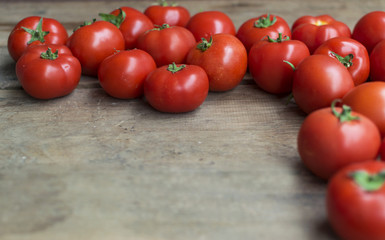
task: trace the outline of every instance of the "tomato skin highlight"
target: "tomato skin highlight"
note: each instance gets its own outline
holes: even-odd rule
[[[354,55],[351,61],[351,66],[347,67],[348,71],[351,73],[355,86],[356,86],[367,81],[369,76],[370,70],[370,62],[369,55],[364,45],[357,41],[351,38],[343,37],[337,37],[328,40],[325,42],[315,50],[314,54],[320,54],[327,55],[333,58],[336,58],[335,54],[345,57],[350,54]]]
[[[351,177],[352,173],[359,171],[365,171],[371,174],[377,174],[385,170],[385,163],[378,161],[368,159],[368,161],[349,165],[338,172],[330,179],[327,189],[326,204],[328,219],[332,227],[339,237],[344,240],[380,240],[385,239],[385,214],[385,205],[384,201],[385,195],[385,188],[383,185],[380,189],[373,191],[368,191],[361,188]]]
[[[342,98],[342,102],[352,107],[353,111],[360,113],[364,115],[370,119],[376,124],[380,131],[382,137],[385,137],[385,82],[378,81],[376,82],[367,82],[360,85],[356,87],[350,91]]]
[[[354,112],[351,115],[358,116],[359,120],[352,120],[344,122],[340,122],[329,107],[320,109],[313,112],[307,116],[302,124],[298,134],[297,143],[298,151],[302,161],[308,169],[320,178],[327,180],[341,168],[355,162],[360,162],[376,158],[381,143],[381,139],[379,131],[376,125],[368,118],[361,114]],[[336,108],[336,112],[341,112],[342,108]]]
[[[31,96],[38,99],[50,99],[64,96],[70,94],[77,86],[81,76],[81,65],[77,58],[74,57],[69,49],[64,45],[59,45],[50,44],[46,45],[37,45],[29,47],[19,59],[16,65],[16,74],[24,90]],[[41,58],[41,54],[47,51],[49,47],[54,52],[58,51],[58,57],[53,60],[45,59]]]
[[[149,54],[142,50],[136,49],[131,50],[120,51],[104,59],[98,70],[98,76],[99,82],[102,87],[110,96],[121,99],[130,99],[137,98],[143,95],[143,85],[145,79],[149,73],[156,69],[156,65],[154,60]]]
[[[241,82],[247,70],[247,53],[243,45],[234,35],[228,34],[214,34],[212,37],[212,45],[205,51],[198,50],[198,45],[202,43],[202,41],[198,42],[190,51],[187,56],[186,64],[196,65],[202,67],[206,72],[209,78],[210,91],[221,92],[233,89]]]
[[[36,16],[31,16],[23,19],[17,23],[11,32],[8,38],[8,43],[7,45],[10,56],[14,59],[15,63],[18,60],[28,46],[34,45],[53,44],[64,45],[68,37],[68,33],[62,24],[58,21],[54,19],[50,18],[43,18],[41,28],[42,26],[42,31],[48,31],[49,33],[44,36],[44,42],[42,42],[37,40],[31,43],[27,43],[31,40],[31,34],[22,28],[23,27],[34,30],[36,29],[42,17]]]
[[[330,106],[333,100],[343,98],[347,92],[354,88],[354,83],[351,75],[347,69],[337,60],[324,55],[311,55],[300,62],[295,71],[294,71],[292,92],[294,99],[297,104],[306,114],[318,109]]]
[[[67,45],[71,50],[74,56],[78,58],[82,66],[82,73],[86,75],[97,76],[98,69],[101,62],[107,57],[111,55],[116,51],[125,49],[125,43],[124,38],[120,30],[113,24],[106,21],[97,21],[87,25],[83,26],[79,28],[72,34],[68,40]]]
[[[147,101],[152,107],[161,112],[172,113],[181,113],[193,111],[201,105],[207,97],[209,88],[209,81],[206,72],[201,67],[193,65],[187,65],[181,70],[173,73],[167,70],[169,66],[165,65],[165,66],[160,67],[149,74],[145,80],[144,85],[144,94]],[[181,67],[181,64],[176,66]]]
[[[203,38],[207,39],[211,36],[215,34],[224,33],[230,34],[236,36],[236,31],[235,26],[231,18],[224,13],[219,11],[203,11],[205,12],[200,12],[191,17],[189,21],[186,26],[187,29],[192,32],[195,38],[196,42],[199,42]]]
[[[281,42],[271,42],[267,39],[254,43],[248,54],[249,70],[256,84],[265,91],[274,94],[288,93],[292,91],[292,87],[294,71],[290,65],[283,61],[287,61],[296,66],[304,59],[311,55],[307,47],[303,42],[296,40],[285,40]]]

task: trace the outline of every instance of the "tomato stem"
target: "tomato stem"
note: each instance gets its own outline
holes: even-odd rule
[[[158,0],[158,5],[164,7],[170,6],[174,7],[177,6],[177,3],[174,3],[174,2],[170,4],[165,0]]]
[[[80,28],[86,26],[90,25],[96,22],[96,19],[91,20],[93,21],[84,21],[83,24],[80,25],[73,30],[73,32],[74,32]]]
[[[209,41],[208,41],[204,38],[202,38],[202,42],[197,45],[197,49],[201,50],[203,52],[210,48],[212,46],[213,40],[212,36],[211,35]]]
[[[351,67],[353,64],[352,59],[353,61],[354,55],[352,54],[348,54],[347,56],[343,57],[334,52],[331,52],[332,56],[336,57],[337,61],[338,60],[347,68]]]
[[[290,40],[290,37],[289,36],[285,36],[284,39],[282,33],[277,33],[279,34],[277,39],[273,39],[268,35],[267,37],[269,42],[281,43],[282,42]]]
[[[45,52],[41,53],[41,55],[40,55],[42,59],[53,60],[57,59],[58,57],[58,49],[54,52],[52,52],[52,49],[48,47],[48,50]]]
[[[341,113],[337,112],[335,108],[336,103],[341,101],[340,99],[336,99],[332,102],[331,107],[332,111],[334,115],[338,118],[341,123],[344,122],[356,120],[359,120],[359,117],[357,116],[353,116],[351,115],[352,111],[351,107],[348,106],[344,104],[342,105],[342,109]]]
[[[153,30],[159,31],[165,29],[170,28],[170,25],[166,23],[165,23],[161,25],[155,25],[155,28],[151,30]]]
[[[24,27],[20,27],[23,29],[28,33],[31,34],[31,39],[26,43],[29,44],[30,44],[35,41],[39,41],[42,43],[46,42],[45,41],[44,37],[48,34],[49,34],[49,31],[43,31],[42,29],[43,17],[41,17],[35,30]]]
[[[277,20],[277,19],[274,15],[273,19],[270,19],[270,14],[266,14],[268,15],[265,17],[261,17],[254,22],[254,27],[259,28],[267,28],[275,24]]]
[[[362,170],[360,170],[353,172],[349,173],[349,177],[353,179],[355,183],[359,185],[363,190],[370,192],[379,190],[380,188],[384,186],[385,182],[385,171],[381,171],[381,172],[375,174],[371,174],[366,171]]]
[[[174,61],[172,64],[169,64],[167,70],[173,73],[173,74],[179,71],[180,71],[186,67],[186,65],[185,64],[181,65],[178,67]]]
[[[293,69],[294,72],[296,70],[295,66],[290,62],[285,60],[282,61],[286,63]]]
[[[109,14],[103,13],[99,13],[99,17],[100,16],[102,20],[109,22],[113,24],[118,28],[120,28],[121,24],[122,24],[126,17],[126,14],[120,7],[119,10],[120,11],[118,15]]]

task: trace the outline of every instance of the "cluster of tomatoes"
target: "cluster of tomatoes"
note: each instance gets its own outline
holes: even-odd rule
[[[114,98],[129,99],[144,96],[151,106],[162,112],[186,112],[194,110],[204,102],[209,91],[228,91],[238,86],[248,69],[259,88],[272,94],[291,94],[298,107],[308,114],[301,127],[298,136],[298,150],[303,162],[314,174],[329,181],[327,202],[329,219],[334,229],[343,239],[356,240],[370,239],[374,240],[385,239],[385,185],[385,163],[376,160],[379,153],[385,158],[385,145],[380,143],[385,134],[385,12],[380,11],[368,13],[357,22],[352,33],[346,24],[336,20],[328,15],[299,17],[290,28],[284,19],[275,15],[267,14],[245,21],[237,31],[231,19],[221,11],[204,11],[191,16],[188,10],[181,6],[168,5],[164,0],[158,5],[151,5],[143,13],[131,7],[121,7],[108,14],[99,14],[102,20],[87,22],[76,28],[69,37],[66,30],[56,19],[33,16],[21,20],[10,33],[8,44],[9,53],[16,62],[16,73],[24,90],[34,98],[49,99],[64,96],[72,92],[76,87],[82,74],[97,77],[102,88]]]

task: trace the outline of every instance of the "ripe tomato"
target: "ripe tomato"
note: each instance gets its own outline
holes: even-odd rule
[[[144,33],[138,40],[138,48],[143,50],[149,53],[154,59],[158,67],[169,64],[173,62],[178,63],[184,63],[187,55],[190,50],[195,44],[195,40],[193,35],[186,28],[177,26],[169,26],[168,24],[164,24],[158,28],[153,29]]]
[[[206,40],[202,40],[193,47],[188,54],[186,62],[193,65],[197,65],[203,68],[209,77],[210,91],[226,91],[235,88],[242,80],[247,70],[247,53],[242,43],[234,36],[230,34],[213,34],[209,41]]]
[[[331,178],[327,188],[327,192],[326,203],[329,222],[337,234],[344,240],[381,240],[385,239],[385,200],[385,163],[378,161],[367,161],[360,163],[353,164],[344,168]]]
[[[379,41],[385,39],[385,11],[374,11],[369,13],[368,13],[360,18],[356,24],[353,29],[352,38],[362,43],[366,47],[369,55],[373,49]]]
[[[385,81],[385,58],[384,60],[385,52],[385,39],[379,42],[373,49],[370,55],[370,77],[372,81]]]
[[[269,37],[266,39],[255,43],[252,47],[249,53],[249,70],[254,80],[259,87],[265,91],[275,94],[278,94],[291,92],[294,72],[292,68],[286,63],[283,61],[287,61],[296,66],[304,59],[310,55],[308,48],[303,42],[296,40],[290,40],[289,37],[283,38],[280,33],[278,39],[273,39]]]
[[[377,156],[381,141],[379,130],[373,122],[365,116],[355,112],[352,112],[350,107],[343,105],[342,108],[334,108],[334,102],[330,108],[324,108],[313,112],[306,117],[299,131],[297,140],[298,150],[302,161],[306,166],[310,170],[316,175],[324,179],[329,179],[333,174],[346,165],[356,162],[365,161],[369,159],[373,159]]]
[[[359,42],[353,39],[345,37],[337,37],[328,40],[315,50],[314,54],[322,54],[327,55],[340,61],[348,70],[351,73],[354,83],[356,86],[368,80],[370,69],[370,62],[368,53],[365,47]]]
[[[35,98],[42,99],[50,99],[64,96],[72,92],[77,86],[81,76],[81,65],[77,58],[74,57],[69,49],[64,45],[57,45],[49,44],[47,45],[38,45],[29,47],[19,59],[16,65],[16,74],[24,90],[30,95]]]
[[[240,26],[236,35],[244,45],[248,53],[254,43],[264,39],[268,36],[273,39],[278,38],[280,32],[284,36],[291,38],[291,30],[287,22],[282,18],[276,15],[265,14],[258,17],[249,19]]]
[[[123,7],[114,10],[109,14],[100,13],[99,16],[104,20],[112,23],[119,28],[123,35],[125,42],[125,49],[134,49],[137,45],[137,38],[145,32],[153,28],[154,26],[151,20],[145,15],[141,12],[133,8],[129,7]]]
[[[18,22],[11,32],[8,38],[8,49],[9,53],[16,62],[20,57],[26,48],[30,45],[53,44],[65,44],[68,37],[67,31],[61,23],[54,19],[50,18],[45,18],[37,16],[32,16],[25,18]]]
[[[178,26],[185,27],[190,18],[190,14],[189,12],[185,7],[176,5],[176,4],[169,5],[166,1],[167,0],[161,0],[159,4],[160,5],[152,5],[146,8],[144,12],[145,15],[156,25],[162,25],[165,23],[169,24],[171,26]]]
[[[344,104],[351,106],[353,110],[362,114],[369,118],[376,124],[380,131],[382,136],[385,137],[385,82],[368,82],[360,85],[356,87],[347,93],[342,99]]]
[[[336,37],[351,37],[351,32],[348,26],[344,23],[336,20],[328,15],[321,15],[319,16],[303,16],[299,18],[293,23],[292,30],[292,39],[303,41],[308,47],[311,54],[324,42],[329,39]]]
[[[333,100],[342,98],[346,93],[354,87],[354,83],[351,75],[347,69],[337,60],[325,55],[311,55],[299,63],[294,73],[293,80],[293,85],[292,92],[294,99],[297,104],[305,113],[309,113],[317,109],[330,106]]]
[[[67,44],[71,50],[74,56],[78,58],[82,66],[82,72],[86,75],[97,76],[98,67],[103,60],[118,50],[125,50],[125,45],[123,35],[117,27],[111,23],[104,21],[97,21],[95,22],[89,22],[77,29],[71,36]]]
[[[145,79],[149,73],[156,69],[156,65],[154,60],[149,54],[142,50],[134,49],[133,50],[121,51],[114,54],[104,59],[99,68],[98,73],[98,78],[101,86],[107,93],[113,97],[123,99],[130,99],[139,97],[143,95],[143,84]]]
[[[379,157],[382,159],[380,160],[385,160],[385,137],[382,141],[379,152]]]
[[[159,111],[173,113],[179,113],[192,111],[199,107],[203,103],[207,96],[209,88],[209,81],[206,72],[201,67],[193,65],[177,65],[174,63],[172,64],[163,66],[150,73],[145,80],[144,85],[144,94],[146,99],[150,105]]]
[[[186,28],[190,30],[194,36],[197,43],[203,38],[207,39],[211,36],[215,34],[222,33],[227,33],[232,35],[236,35],[236,30],[233,22],[229,16],[222,12],[218,11],[203,11],[205,12],[200,12],[191,17],[188,23],[187,22]]]

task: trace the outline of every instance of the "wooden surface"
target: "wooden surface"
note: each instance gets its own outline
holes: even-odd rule
[[[286,97],[270,95],[259,90],[248,74],[236,89],[223,93],[210,93],[203,105],[195,111],[187,114],[163,114],[154,110],[142,99],[124,101],[108,97],[99,86],[96,78],[83,77],[77,89],[70,96],[48,101],[35,100],[24,93],[16,79],[13,63],[6,48],[8,34],[17,21],[32,14],[55,18],[63,23],[69,31],[83,21],[96,17],[99,12],[108,12],[120,6],[131,6],[143,11],[152,1],[131,1],[104,1],[40,2],[36,4],[20,1],[1,1],[0,7],[0,234],[2,240],[26,239],[31,240],[131,239],[140,240],[246,240],[257,239],[320,240],[337,239],[327,223],[324,202],[326,183],[311,175],[301,164],[296,148],[296,134],[305,115],[293,103],[285,105]],[[295,19],[305,14],[316,15],[327,13],[346,23],[352,28],[361,16],[369,11],[385,9],[385,1],[302,0],[280,1],[274,0],[200,1],[178,1],[194,14],[202,10],[218,10],[226,12],[233,20],[237,28],[246,20],[267,12],[279,15],[292,24]]]

